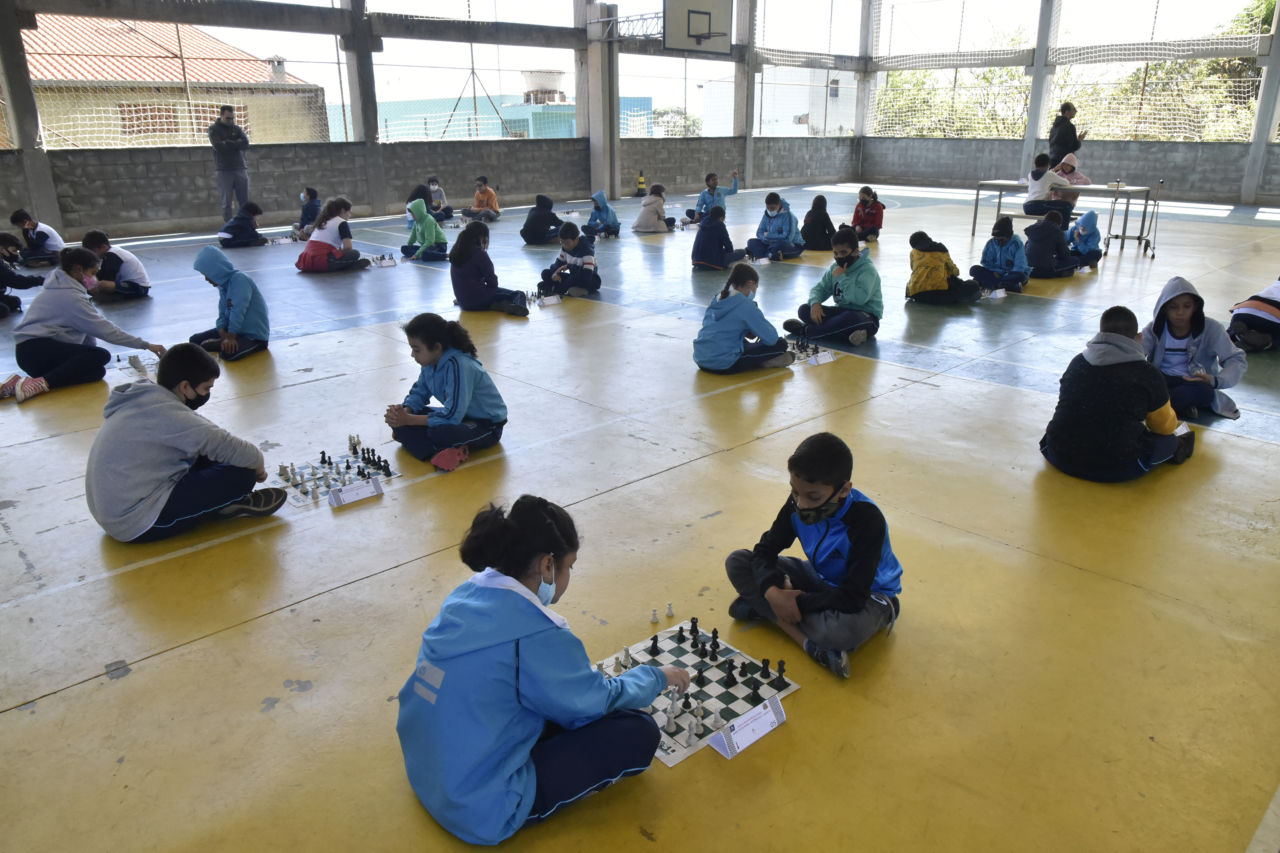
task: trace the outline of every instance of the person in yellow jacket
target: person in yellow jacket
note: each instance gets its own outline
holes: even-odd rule
[[[934,241],[924,231],[917,231],[909,237],[911,275],[906,288],[906,299],[927,304],[951,304],[962,301],[972,301],[981,297],[978,282],[959,278],[959,270],[952,260],[945,245]]]

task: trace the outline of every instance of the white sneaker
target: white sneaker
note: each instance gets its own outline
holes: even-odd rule
[[[859,346],[866,342],[869,337],[865,329],[858,329],[851,333],[848,338],[848,342],[853,346]]]

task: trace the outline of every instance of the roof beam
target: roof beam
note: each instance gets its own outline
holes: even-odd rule
[[[350,31],[348,14],[345,10],[256,0],[17,0],[18,9],[41,13],[239,28],[344,35]]]
[[[456,20],[370,12],[368,16],[374,35],[386,38],[404,38],[436,41],[585,50],[588,45],[585,30],[576,28],[499,22]]]

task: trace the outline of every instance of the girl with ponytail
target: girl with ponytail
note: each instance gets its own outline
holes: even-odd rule
[[[883,226],[883,215],[885,208],[884,204],[878,201],[878,196],[870,186],[863,186],[859,191],[859,200],[855,207],[851,226],[859,240],[866,242],[875,242]]]
[[[723,288],[712,300],[706,311],[701,329],[693,345],[695,363],[703,370],[714,373],[729,374],[753,369],[786,367],[794,361],[794,354],[789,351],[787,342],[764,316],[754,299],[760,280],[754,267],[745,263],[738,263],[733,268]]]
[[[440,470],[452,471],[468,458],[469,450],[491,447],[500,440],[507,417],[506,406],[493,381],[477,358],[477,351],[467,331],[457,321],[447,321],[437,314],[425,313],[416,316],[403,327],[413,359],[422,367],[419,377],[402,404],[388,406],[384,420],[392,429],[392,437],[416,458],[429,461]],[[442,406],[428,407],[431,397],[440,401]]]
[[[414,672],[399,693],[398,731],[409,781],[422,803],[444,828],[469,844],[497,844],[531,823],[540,822],[571,803],[626,776],[643,772],[652,761],[660,736],[656,723],[644,710],[668,686],[683,692],[690,686],[690,674],[676,666],[637,666],[612,679],[593,669],[581,641],[569,630],[566,620],[549,608],[565,595],[580,543],[573,521],[564,509],[539,497],[523,495],[507,510],[492,505],[477,514],[459,549],[462,560],[477,574],[451,592],[423,636]]]

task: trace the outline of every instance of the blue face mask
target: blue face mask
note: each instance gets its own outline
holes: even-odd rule
[[[555,584],[540,580],[539,588],[537,594],[538,599],[543,606],[548,606],[552,603],[556,590]]]

